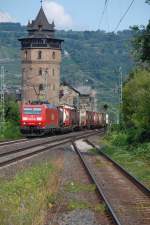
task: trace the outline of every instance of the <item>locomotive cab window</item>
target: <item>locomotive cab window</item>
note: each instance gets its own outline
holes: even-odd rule
[[[42,108],[24,108],[24,114],[27,115],[40,115],[42,110],[40,109]]]

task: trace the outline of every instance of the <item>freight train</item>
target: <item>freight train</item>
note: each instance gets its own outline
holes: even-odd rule
[[[69,106],[70,105],[63,105],[57,106],[47,103],[42,103],[39,102],[35,103],[24,104],[21,106],[20,115],[20,122],[21,132],[22,132],[24,136],[35,136],[50,135],[56,133],[62,133],[69,132],[74,130],[91,129],[97,128],[104,127],[106,123],[106,117],[104,113],[87,111],[82,109],[83,110],[78,110],[77,108]]]

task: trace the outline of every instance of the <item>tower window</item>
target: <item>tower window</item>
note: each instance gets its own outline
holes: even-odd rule
[[[42,29],[42,25],[38,25],[39,31],[43,30]]]
[[[54,51],[52,54],[52,58],[55,59],[56,57],[56,53]]]
[[[38,54],[38,59],[41,59],[42,57],[42,51],[39,51]]]
[[[44,90],[44,86],[45,85],[41,84],[39,86],[39,91],[43,91]]]
[[[40,68],[39,71],[39,75],[42,76],[42,68]]]
[[[52,73],[54,77],[55,75],[55,69],[53,67]]]
[[[25,50],[24,55],[25,61],[27,58],[27,50],[26,52]]]

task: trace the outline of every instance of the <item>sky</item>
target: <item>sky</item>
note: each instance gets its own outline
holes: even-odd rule
[[[107,10],[106,10],[102,20],[100,19],[104,8],[104,4],[106,0],[43,0],[43,7],[46,14],[50,22],[54,20],[57,29],[62,29],[69,30],[67,29],[78,30],[104,30],[108,32],[114,31],[121,17],[127,9],[131,2],[131,0],[109,0]],[[0,0],[0,22],[19,22],[23,25],[27,24],[28,20],[34,20],[39,10],[41,5],[40,0]],[[146,25],[150,17],[150,5],[146,4],[144,0],[135,0],[127,15],[119,26],[118,30],[128,29],[130,26],[137,25]]]

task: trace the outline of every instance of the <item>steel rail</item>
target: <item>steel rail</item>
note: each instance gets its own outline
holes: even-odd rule
[[[95,176],[94,175],[92,171],[89,167],[86,161],[82,155],[82,154],[75,143],[75,139],[73,142],[72,140],[72,144],[81,161],[84,166],[84,167],[93,183],[95,184],[97,191],[100,197],[102,198],[106,205],[110,215],[113,221],[116,225],[122,225],[120,221],[112,207],[105,195],[101,187],[98,183]]]
[[[31,142],[37,139],[38,140],[41,138],[39,137],[35,137],[32,139],[26,138],[14,140],[2,141],[0,141],[0,147],[3,146],[8,146],[14,144],[26,142],[32,141]],[[60,135],[53,135],[55,136],[51,135],[53,136],[47,136],[49,137],[62,136]],[[101,130],[104,130],[102,127]],[[83,130],[79,131],[82,132],[82,131]],[[43,138],[42,136],[41,140]],[[44,140],[46,138],[45,136]],[[99,132],[98,130],[97,132]]]
[[[103,156],[109,161],[118,169],[119,169],[119,171],[127,177],[130,181],[136,185],[136,188],[137,186],[139,190],[140,189],[143,193],[149,197],[150,197],[150,189],[145,186],[134,176],[130,173],[118,163],[115,161],[105,153],[103,151],[88,140],[84,140],[93,147]]]
[[[41,149],[39,149],[33,152],[30,152],[24,155],[17,156],[11,159],[7,159],[6,161],[0,162],[0,168],[2,168],[2,167],[10,165],[12,163],[17,162],[21,160],[26,159],[32,156],[37,155],[40,153],[50,150],[52,148],[57,147],[63,144],[69,143],[71,140],[65,140],[65,141],[60,143],[45,147]]]
[[[28,158],[32,156],[37,155],[40,153],[44,152],[51,149],[52,148],[54,148],[63,144],[69,143],[69,142],[71,143],[73,139],[76,140],[78,140],[86,137],[86,138],[92,135],[93,136],[97,134],[97,132],[90,132],[90,135],[88,131],[87,134],[83,134],[76,137],[72,136],[68,137],[69,138],[65,137],[62,139],[58,140],[49,141],[45,143],[40,144],[36,144],[36,146],[32,146],[21,149],[13,151],[14,152],[10,152],[7,155],[11,156],[17,153],[22,152],[24,153],[26,149],[27,150],[32,150],[33,147],[40,147],[44,145],[45,144],[49,144],[49,146],[43,147],[42,149],[38,149],[33,152],[33,151],[26,154],[21,155],[17,156],[15,156],[11,159],[7,159],[1,162],[0,163],[0,168],[5,167],[3,166],[9,165],[14,162],[16,162],[20,160]],[[62,142],[56,144],[57,141]],[[52,143],[56,143],[52,145],[50,145]]]
[[[2,146],[6,146],[17,143],[29,141],[28,139],[16,139],[18,140],[4,141],[0,142],[0,148]]]
[[[64,140],[69,137],[71,138],[72,138],[77,134],[75,133],[71,135],[70,134],[67,138],[65,135],[65,137],[57,136],[52,140],[48,140],[46,139],[45,141],[45,139],[41,141],[43,142],[39,143],[33,143],[33,145],[31,141],[31,146],[23,147],[18,148],[14,150],[11,149],[5,152],[0,152],[0,158],[5,156],[9,156],[9,155],[24,151],[29,149],[30,148],[42,146],[45,144],[53,143],[54,142]],[[86,131],[86,134],[91,133],[93,133],[93,131]],[[97,133],[97,131],[94,132]],[[80,133],[79,135],[81,135]],[[36,140],[35,138],[34,140]]]

